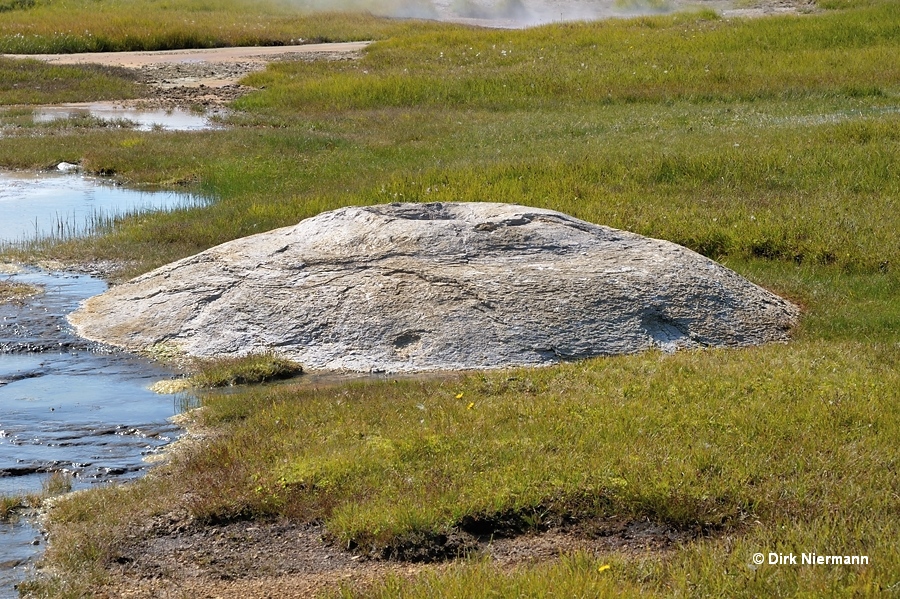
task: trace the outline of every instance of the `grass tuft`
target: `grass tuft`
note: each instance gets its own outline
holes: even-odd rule
[[[22,497],[10,495],[0,495],[0,522],[8,522],[12,520],[17,512],[18,511],[26,506],[26,505]]]
[[[38,508],[45,499],[68,493],[72,490],[72,474],[62,471],[54,471],[49,474],[42,483],[42,492],[22,495],[0,495],[0,523],[13,521],[21,512]]]
[[[42,293],[43,289],[37,286],[14,282],[7,280],[0,280],[0,305],[8,303],[19,303],[32,296]]]
[[[73,485],[73,477],[71,473],[62,471],[54,471],[48,475],[42,486],[44,496],[54,496],[70,492]]]
[[[287,379],[302,374],[303,370],[299,364],[271,353],[263,353],[234,358],[200,359],[193,361],[190,369],[196,372],[190,378],[191,385],[201,388],[212,388],[255,384]]]

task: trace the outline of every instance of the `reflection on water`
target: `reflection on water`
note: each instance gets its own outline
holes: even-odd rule
[[[136,477],[148,466],[143,459],[179,436],[179,429],[168,420],[182,404],[174,396],[154,394],[148,386],[172,373],[137,356],[109,350],[73,336],[64,318],[81,300],[106,290],[104,281],[85,275],[29,271],[3,277],[10,281],[40,286],[45,290],[22,305],[0,305],[0,496],[40,491],[50,472],[63,471],[73,474],[73,488],[84,488],[93,484]],[[25,522],[0,527],[0,598],[13,591],[13,580],[20,580],[28,564],[40,547],[30,544],[39,535]]]
[[[185,403],[173,395],[159,395],[148,390],[155,381],[172,376],[172,372],[139,357],[99,346],[72,335],[65,317],[82,300],[105,291],[106,282],[86,275],[21,269],[13,274],[0,274],[0,280],[40,287],[43,291],[18,303],[0,304],[0,496],[39,492],[51,472],[63,471],[73,475],[73,489],[139,476],[147,466],[144,458],[159,451],[181,433],[169,420]],[[0,245],[47,233],[47,228],[60,213],[76,219],[94,209],[113,213],[183,205],[194,200],[181,194],[145,194],[108,186],[76,176],[45,175],[30,177],[0,176]],[[40,534],[26,518],[10,524],[0,524],[0,599],[16,596],[15,583],[21,581],[43,547]]]
[[[39,532],[27,522],[21,520],[14,523],[0,523],[0,599],[12,599],[19,596],[15,589],[15,584],[26,576],[32,563],[43,547],[43,540]]]
[[[64,318],[83,299],[106,290],[104,281],[85,275],[28,271],[2,277],[7,280],[43,287],[43,293],[28,299],[26,305],[0,304],[0,495],[38,492],[51,471],[71,472],[75,489],[109,481],[137,477],[147,466],[143,458],[156,452],[179,435],[179,429],[168,420],[184,403],[170,395],[159,395],[149,391],[149,386],[172,373],[139,357],[106,349],[73,336]],[[16,524],[0,526],[0,598],[14,595],[13,582],[20,580],[41,546],[32,544],[39,535],[25,520]]]
[[[140,131],[160,130],[179,131],[192,131],[213,129],[217,127],[211,119],[219,112],[199,113],[178,109],[161,110],[157,109],[140,109],[102,102],[100,103],[72,104],[38,107],[34,109],[33,118],[35,123],[46,123],[61,119],[76,119],[93,118],[116,123],[127,124]]]
[[[172,192],[142,192],[102,183],[94,179],[79,176],[50,173],[27,175],[16,173],[0,173],[0,242],[19,242],[40,237],[70,237],[87,233],[117,216],[149,210],[170,209],[201,204],[203,200],[188,194]]]

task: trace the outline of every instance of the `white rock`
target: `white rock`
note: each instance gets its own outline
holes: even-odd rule
[[[676,244],[585,222],[554,211],[494,203],[435,203],[351,207],[324,213],[293,226],[235,240],[160,268],[88,300],[69,317],[77,332],[87,338],[133,350],[161,347],[195,356],[231,356],[273,350],[312,369],[392,372],[536,365],[586,357],[637,352],[655,347],[665,350],[694,347],[746,346],[786,340],[799,315],[797,307],[710,260]]]
[[[64,172],[75,172],[81,169],[79,165],[66,162],[60,162],[57,166],[57,170]]]

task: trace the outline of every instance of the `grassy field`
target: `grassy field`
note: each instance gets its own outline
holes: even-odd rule
[[[829,2],[815,15],[727,21],[708,13],[548,26],[520,31],[481,30],[450,25],[396,25],[357,62],[277,64],[247,81],[265,89],[239,100],[228,131],[185,133],[73,129],[42,137],[40,127],[11,128],[0,140],[0,165],[38,169],[64,159],[135,185],[180,187],[216,198],[208,207],[123,219],[101,236],[6,251],[8,257],[69,260],[129,259],[137,272],[236,237],[280,226],[337,206],[395,201],[507,201],[562,210],[580,218],[682,243],[797,301],[806,311],[793,343],[739,351],[703,351],[598,359],[551,368],[467,374],[448,379],[361,384],[311,391],[289,384],[204,396],[200,422],[221,432],[200,451],[186,453],[154,475],[133,485],[99,489],[58,504],[48,557],[62,575],[39,589],[51,595],[73,596],[105,581],[104,566],[116,558],[126,521],[179,508],[208,523],[238,518],[324,520],[333,539],[362,553],[402,555],[479,521],[522,532],[604,517],[654,521],[693,538],[668,552],[575,554],[547,563],[504,569],[475,558],[429,574],[340,590],[346,596],[403,597],[466,596],[849,596],[900,593],[900,476],[897,469],[900,441],[900,239],[900,5],[875,1]],[[751,559],[756,552],[868,555],[869,566],[756,566]]]
[[[51,65],[35,60],[13,60],[0,57],[0,105],[19,105],[102,100],[115,100],[135,97],[138,92],[126,71],[94,66],[82,67],[74,67]]]
[[[0,53],[19,54],[130,51],[233,46],[280,45],[322,42],[363,40],[383,38],[396,32],[410,29],[410,24],[372,16],[362,12],[323,12],[311,2],[220,0],[214,3],[203,0],[150,0],[137,3],[129,0],[0,0]],[[386,1],[384,14],[392,14],[390,3]]]

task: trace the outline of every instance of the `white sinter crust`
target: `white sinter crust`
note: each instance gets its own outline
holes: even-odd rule
[[[321,214],[295,225],[229,242],[157,269],[88,300],[69,319],[83,337],[137,351],[161,345],[192,356],[232,356],[273,350],[312,369],[401,372],[535,365],[593,356],[639,352],[650,348],[739,347],[786,340],[800,313],[797,307],[699,254],[675,244],[581,221],[554,211],[496,203],[434,203],[350,207]]]

